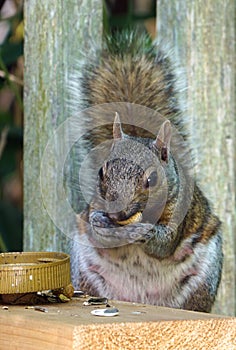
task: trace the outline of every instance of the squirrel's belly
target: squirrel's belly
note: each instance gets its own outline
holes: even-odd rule
[[[125,270],[116,275],[114,275],[113,271],[109,272],[109,270],[102,269],[101,278],[106,281],[98,290],[100,296],[105,296],[111,299],[114,299],[132,302],[145,303],[155,305],[172,306],[172,299],[174,299],[178,289],[170,275],[164,277],[164,273],[158,276],[154,274],[151,276],[144,276],[145,271],[134,271],[130,273],[129,271]]]
[[[100,259],[96,259],[96,264],[90,265],[89,270],[90,274],[90,279],[93,285],[96,285],[98,295],[119,300],[156,305],[174,307],[181,307],[182,302],[184,302],[185,296],[181,288],[182,298],[180,295],[181,281],[188,275],[194,274],[191,262],[178,264],[172,264],[148,257],[142,250],[135,247],[124,247],[111,253],[109,257],[109,249],[104,251],[105,256],[100,252]],[[130,249],[135,249],[135,254],[130,253]],[[177,298],[179,305],[176,305]]]

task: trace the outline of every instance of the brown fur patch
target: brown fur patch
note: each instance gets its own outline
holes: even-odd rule
[[[207,200],[199,188],[195,185],[192,202],[191,206],[188,212],[184,221],[184,233],[183,238],[186,238],[195,234],[197,235],[195,242],[207,243],[209,239],[217,233],[221,223],[217,216],[212,213]]]

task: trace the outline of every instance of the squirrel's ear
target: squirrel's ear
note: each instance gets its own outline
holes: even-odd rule
[[[120,120],[119,114],[116,112],[114,121],[113,126],[113,136],[114,140],[118,140],[123,138],[123,133]]]
[[[167,120],[162,124],[157,136],[156,140],[154,141],[154,145],[158,150],[160,154],[161,158],[161,160],[167,163],[168,162],[170,145],[171,137],[172,135],[171,124],[169,120]]]

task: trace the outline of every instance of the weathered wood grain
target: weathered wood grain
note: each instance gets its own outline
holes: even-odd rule
[[[49,217],[41,196],[40,175],[45,169],[41,169],[41,163],[45,148],[54,131],[66,118],[70,117],[69,113],[67,97],[69,73],[75,59],[84,58],[92,48],[91,42],[96,42],[99,46],[102,30],[102,3],[97,0],[42,1],[26,0],[24,4],[25,28],[25,40],[24,111],[24,204],[24,250],[31,250],[69,251],[69,245],[67,237],[60,232]],[[44,189],[52,205],[57,206],[58,200],[56,190],[58,175],[56,167],[51,175],[55,180],[55,185]],[[55,152],[59,158],[63,148],[63,142],[59,145],[55,143]],[[68,221],[68,230],[72,223]]]
[[[120,312],[117,317],[100,317],[91,315],[91,310],[98,308],[93,306],[82,306],[83,301],[78,300],[66,304],[48,305],[48,313],[44,313],[18,306],[9,306],[8,311],[0,309],[0,320],[1,324],[0,343],[0,349],[23,349],[27,350],[52,349],[62,350],[67,349],[91,349],[98,350],[138,349],[142,350],[155,349],[193,350],[210,349],[219,350],[236,349],[236,319],[194,312],[184,311],[152,306],[135,304],[112,301],[111,304],[118,308]]]
[[[197,174],[201,186],[211,201],[213,206],[223,222],[224,252],[224,263],[222,280],[218,296],[218,301],[215,308],[215,312],[231,315],[235,314],[235,294],[236,290],[235,273],[235,241],[236,237],[235,222],[235,0],[230,0],[223,2],[219,0],[177,1],[157,0],[158,27],[157,32],[159,38],[170,43],[174,48],[174,55],[178,62],[184,69],[188,87],[185,93],[185,101],[187,105],[187,115],[192,133],[193,147],[197,150],[196,155],[198,163],[197,168]]]

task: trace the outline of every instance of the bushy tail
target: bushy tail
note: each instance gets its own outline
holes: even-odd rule
[[[106,37],[101,51],[97,53],[96,59],[92,60],[92,64],[85,64],[84,69],[81,87],[82,97],[86,107],[93,105],[114,102],[128,102],[145,106],[151,108],[170,120],[181,132],[183,123],[182,108],[180,107],[178,83],[173,68],[173,64],[168,56],[162,48],[160,44],[153,43],[148,35],[135,32],[126,32],[126,31],[111,37]]]

